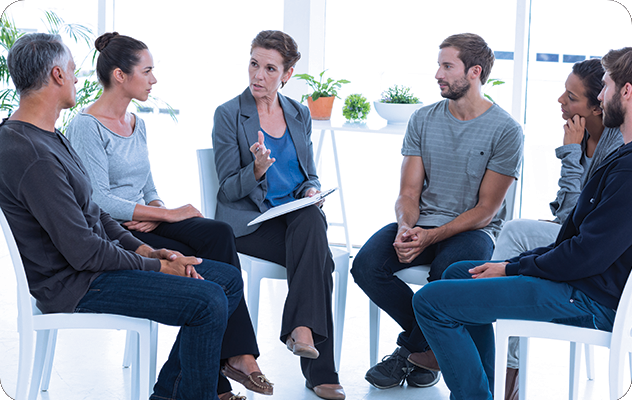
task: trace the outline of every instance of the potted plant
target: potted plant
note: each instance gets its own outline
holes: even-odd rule
[[[371,108],[370,104],[365,97],[360,94],[352,94],[347,96],[343,108],[343,116],[350,122],[357,122],[362,121],[367,119],[369,113]]]
[[[323,83],[323,76],[326,71],[326,69],[319,74],[319,79],[318,81],[312,76],[308,74],[297,74],[294,76],[298,79],[305,80],[313,91],[311,94],[303,95],[301,101],[302,103],[306,98],[312,119],[317,120],[328,120],[330,119],[334,98],[339,97],[337,94],[337,90],[341,88],[342,84],[350,83],[350,81],[344,79],[336,80],[329,78]]]
[[[383,92],[380,100],[375,102],[374,103],[376,110],[381,117],[387,120],[389,124],[406,123],[414,111],[421,107],[423,104],[418,98],[414,96],[409,87],[394,85]]]

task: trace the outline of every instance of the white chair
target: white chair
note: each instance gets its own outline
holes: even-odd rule
[[[504,399],[505,385],[505,377],[508,337],[520,337],[520,375],[519,392],[521,400],[526,398],[526,382],[527,370],[528,338],[532,337],[570,341],[569,399],[574,400],[578,399],[578,382],[580,363],[581,343],[606,347],[610,349],[609,370],[609,399],[613,400],[620,399],[629,388],[629,380],[624,384],[623,377],[625,356],[630,354],[630,369],[632,373],[632,274],[628,279],[620,301],[616,315],[612,333],[588,328],[583,328],[546,322],[519,320],[497,320],[496,325],[495,394],[494,399]]]
[[[287,280],[286,269],[281,265],[262,259],[238,253],[242,269],[246,272],[247,302],[255,333],[257,332],[259,303],[259,291],[261,280],[265,278]],[[334,354],[336,369],[339,370],[341,354],[349,266],[349,254],[346,250],[330,247],[335,264],[334,287]],[[214,150],[210,149],[197,149],[202,202],[202,214],[209,218],[214,218],[215,214],[219,184],[214,158]]]
[[[0,222],[16,276],[17,290],[19,345],[19,358],[16,400],[36,399],[40,388],[47,390],[54,354],[55,340],[58,329],[109,329],[126,330],[133,333],[132,348],[133,359],[132,364],[131,395],[132,400],[149,398],[156,377],[156,324],[150,320],[110,314],[72,313],[59,313],[43,314],[36,306],[35,299],[30,295],[24,267],[15,240],[2,210],[0,210]],[[27,385],[31,376],[30,390]],[[34,338],[37,343],[33,349]]]

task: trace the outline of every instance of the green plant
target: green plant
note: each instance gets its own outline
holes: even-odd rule
[[[343,115],[348,121],[364,120],[367,118],[371,108],[370,104],[365,97],[360,94],[352,94],[347,96],[343,108]]]
[[[406,104],[419,104],[419,99],[413,95],[410,88],[405,86],[393,85],[381,94],[380,102],[383,103]]]
[[[491,78],[489,79],[488,79],[485,85],[485,87],[492,87],[504,84],[505,82],[499,79]],[[490,96],[486,93],[484,93],[484,96],[489,100],[495,103],[495,102],[491,96]]]
[[[313,93],[302,96],[301,103],[310,96],[314,102],[321,97],[332,97],[332,96],[340,98],[337,94],[337,90],[341,88],[342,84],[350,83],[350,81],[344,79],[340,80],[336,80],[329,78],[323,83],[323,76],[326,71],[326,69],[319,74],[320,80],[316,81],[315,77],[308,74],[296,74],[295,78],[303,80],[313,89]]]
[[[55,34],[63,33],[77,43],[83,41],[91,49],[80,65],[90,57],[90,69],[78,69],[75,73],[79,79],[77,86],[76,103],[72,108],[63,111],[59,130],[64,133],[69,123],[79,111],[95,101],[102,93],[102,87],[96,78],[94,68],[97,52],[92,46],[94,35],[90,29],[82,25],[65,23],[57,14],[51,11],[44,11],[45,23],[48,33]],[[0,111],[6,111],[9,116],[19,107],[19,97],[12,83],[6,60],[8,52],[14,44],[24,33],[17,29],[14,21],[4,13],[0,19],[0,85],[5,88],[0,91]],[[178,121],[171,106],[159,99],[150,96],[150,101],[155,104],[160,104],[166,106],[173,120]],[[139,104],[134,102],[138,109]]]

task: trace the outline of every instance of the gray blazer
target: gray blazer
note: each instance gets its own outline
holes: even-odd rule
[[[258,182],[254,175],[254,156],[249,149],[258,139],[258,132],[261,128],[255,101],[248,87],[243,93],[218,107],[215,112],[212,136],[216,167],[220,184],[217,201],[216,219],[230,224],[236,237],[244,236],[253,232],[261,225],[248,226],[246,224],[267,210],[269,206],[264,202],[267,192],[267,179],[265,174]],[[309,187],[320,188],[313,155],[313,148],[311,140],[312,121],[307,107],[278,93],[278,98],[284,113],[286,124],[295,146],[300,169],[306,178],[293,195],[297,198],[301,198]]]

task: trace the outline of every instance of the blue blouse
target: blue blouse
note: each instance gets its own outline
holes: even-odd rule
[[[294,193],[305,179],[305,177],[300,169],[296,150],[290,134],[287,128],[282,137],[278,138],[272,137],[262,130],[264,134],[264,142],[266,147],[271,150],[270,157],[275,158],[275,162],[270,166],[266,172],[267,186],[266,202],[272,206],[276,206],[287,203],[296,199]]]

